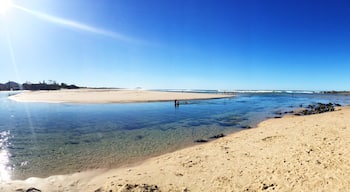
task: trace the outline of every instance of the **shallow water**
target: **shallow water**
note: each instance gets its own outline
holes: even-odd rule
[[[267,118],[274,117],[276,112],[290,111],[300,106],[318,102],[348,104],[350,103],[350,97],[343,95],[299,94],[240,94],[232,98],[182,102],[179,108],[175,108],[173,102],[114,104],[57,104],[35,103],[18,103],[7,99],[8,92],[0,92],[0,180],[10,179],[23,179],[34,176],[41,177],[57,174],[66,174],[96,168],[110,168],[136,161],[141,159],[193,145],[195,139],[208,139],[208,137],[222,133],[226,134],[241,130],[245,127],[254,126],[261,121]]]

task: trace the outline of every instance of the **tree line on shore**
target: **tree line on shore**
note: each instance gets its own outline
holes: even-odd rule
[[[32,83],[28,82],[21,84],[17,83],[13,81],[8,81],[10,82],[4,83],[5,84],[0,83],[0,91],[20,90],[51,90],[70,89],[77,89],[81,88],[73,84],[69,85],[65,83],[60,83],[60,84],[54,81],[45,82],[45,81],[37,83]]]

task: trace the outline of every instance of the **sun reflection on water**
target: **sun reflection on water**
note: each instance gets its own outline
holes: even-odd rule
[[[9,158],[10,154],[7,148],[9,144],[8,137],[9,139],[10,132],[8,131],[2,131],[4,132],[0,132],[0,181],[7,181],[11,179],[11,168],[9,165]]]

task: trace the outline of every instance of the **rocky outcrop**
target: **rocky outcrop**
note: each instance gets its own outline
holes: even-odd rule
[[[342,105],[335,103],[322,104],[324,103],[316,103],[318,104],[313,104],[309,105],[303,110],[297,113],[294,114],[298,116],[305,115],[319,114],[322,113],[335,111],[335,107],[338,107]]]
[[[221,138],[226,136],[222,133],[215,135],[208,138],[209,140],[205,139],[198,139],[193,142],[200,143],[204,143],[209,141],[210,140],[211,140]]]

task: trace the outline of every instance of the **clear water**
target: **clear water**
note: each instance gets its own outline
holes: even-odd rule
[[[240,94],[232,98],[182,102],[179,108],[175,108],[173,102],[114,104],[56,104],[34,103],[18,103],[7,99],[8,92],[0,92],[0,180],[10,179],[24,179],[30,177],[46,177],[50,175],[71,173],[90,169],[115,167],[195,144],[193,141],[197,139],[206,139],[211,136],[221,133],[226,134],[241,130],[245,127],[253,127],[261,121],[267,118],[274,117],[276,112],[290,111],[302,105],[319,102],[327,103],[331,102],[346,105],[350,104],[350,96],[342,95],[300,94],[278,94],[272,93],[266,94]]]

